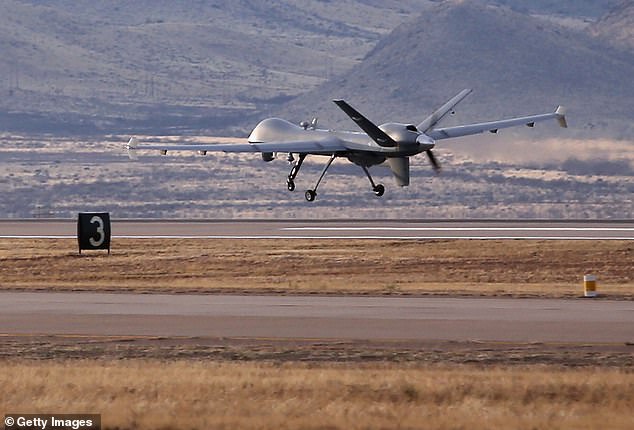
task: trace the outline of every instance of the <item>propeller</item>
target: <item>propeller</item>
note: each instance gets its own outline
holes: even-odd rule
[[[440,165],[437,160],[433,152],[429,149],[425,151],[429,159],[432,166],[436,172],[437,173],[439,173],[441,169]]]
[[[440,165],[434,154],[431,149],[434,147],[434,141],[430,137],[423,133],[418,132],[420,133],[416,139],[416,143],[422,147],[421,149],[425,149],[425,152],[428,157],[430,162],[437,174],[441,169]]]

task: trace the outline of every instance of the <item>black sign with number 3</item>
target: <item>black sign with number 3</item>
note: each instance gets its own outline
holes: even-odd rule
[[[107,249],[110,254],[110,244],[111,234],[110,217],[109,213],[78,213],[77,234],[80,255],[82,250],[88,250]]]

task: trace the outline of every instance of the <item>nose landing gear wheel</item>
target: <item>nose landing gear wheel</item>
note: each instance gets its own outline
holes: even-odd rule
[[[294,180],[299,172],[305,158],[306,158],[307,154],[303,153],[299,153],[299,159],[296,161],[287,177],[287,189],[291,192],[295,190],[295,185]],[[291,152],[289,155],[289,161],[292,161],[293,157]]]
[[[311,202],[315,200],[316,196],[316,192],[312,190],[307,190],[305,193],[305,197],[308,202]]]
[[[374,192],[376,196],[380,197],[384,195],[385,189],[385,188],[383,184],[377,184],[373,189]]]

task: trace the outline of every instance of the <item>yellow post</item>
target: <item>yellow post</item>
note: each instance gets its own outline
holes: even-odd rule
[[[597,296],[596,285],[596,276],[592,275],[585,275],[584,278],[584,296],[587,297],[595,297]]]

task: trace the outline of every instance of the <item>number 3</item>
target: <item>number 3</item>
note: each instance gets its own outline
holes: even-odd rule
[[[93,216],[90,221],[91,224],[95,223],[98,224],[97,228],[96,230],[99,235],[99,239],[97,240],[96,240],[91,237],[89,239],[89,243],[94,247],[98,247],[103,244],[103,243],[105,239],[104,224],[103,219],[97,216]]]

